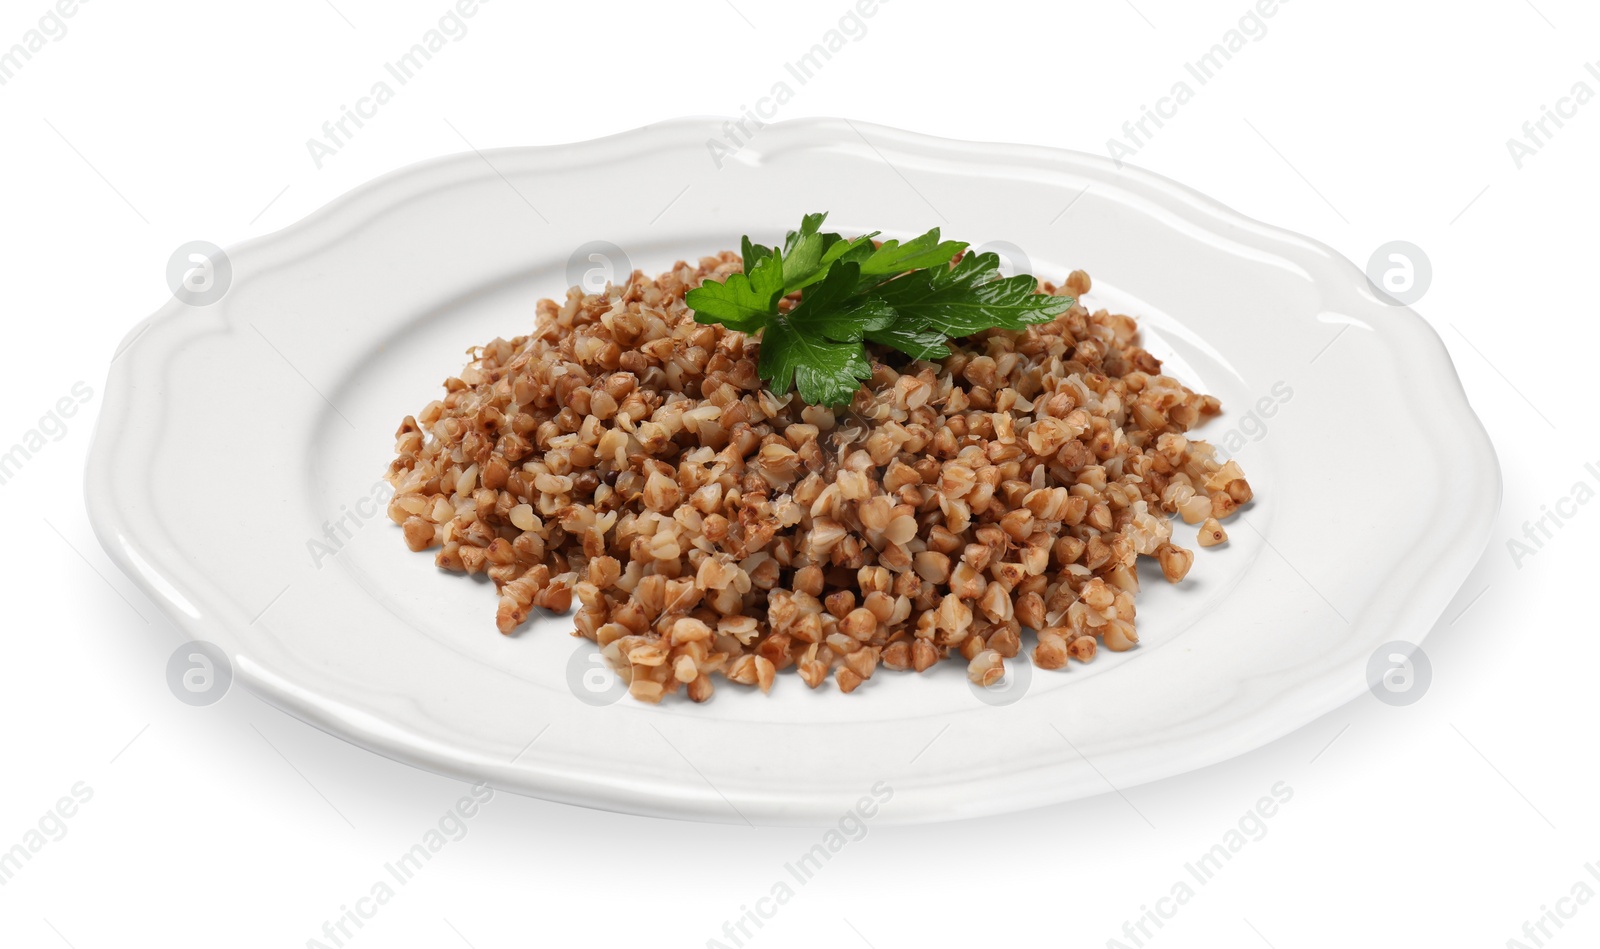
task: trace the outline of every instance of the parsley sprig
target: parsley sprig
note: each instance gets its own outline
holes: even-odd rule
[[[907,241],[889,240],[875,246],[876,232],[850,240],[819,230],[827,214],[806,214],[799,230],[789,232],[782,247],[767,247],[742,238],[743,271],[720,282],[705,282],[685,297],[698,323],[717,323],[761,338],[758,372],[774,392],[787,393],[794,386],[806,403],[821,405],[847,404],[871,372],[864,344],[878,343],[919,359],[940,359],[950,354],[945,342],[993,328],[1018,329],[1049,321],[1075,304],[1074,298],[1039,294],[1033,275],[1001,276],[997,254],[965,255],[953,266],[950,261],[969,247],[965,242],[941,240],[939,228]],[[780,309],[781,300],[799,290],[800,302],[786,312]]]

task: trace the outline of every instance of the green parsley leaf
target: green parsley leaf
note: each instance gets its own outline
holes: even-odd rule
[[[788,232],[783,250],[785,295],[821,281],[833,264],[849,253],[864,247],[871,250],[871,242],[878,232],[874,232],[848,241],[834,233],[820,233],[819,228],[826,217],[825,213],[805,215],[800,230]]]
[[[781,248],[756,244],[746,235],[741,244],[745,272],[691,290],[685,299],[700,323],[718,323],[747,334],[760,334],[759,375],[780,395],[794,387],[808,404],[847,404],[872,372],[864,345],[871,343],[893,348],[916,359],[937,360],[950,355],[947,341],[993,328],[1018,330],[1053,319],[1076,303],[1073,298],[1040,294],[1033,276],[1001,277],[997,254],[967,255],[951,266],[950,260],[967,249],[967,243],[942,240],[938,228],[904,242],[890,240],[874,247],[875,232],[851,240],[820,230],[827,214],[806,214],[799,229],[788,233]],[[798,304],[783,312],[784,297],[802,290]]]
[[[904,243],[892,239],[884,242],[861,265],[862,275],[893,275],[915,270],[948,265],[953,258],[968,247],[967,243],[955,241],[940,241],[940,230],[936,227],[925,234]]]
[[[833,234],[823,235],[826,246],[815,272],[797,286],[793,285],[787,287],[791,292],[822,279],[834,263],[844,260],[859,262],[869,255],[873,248],[872,240],[880,232],[873,232],[851,240],[845,240]]]
[[[805,295],[791,312],[772,315],[762,333],[757,372],[771,381],[775,392],[787,392],[792,379],[804,401],[810,404],[847,404],[872,371],[861,344],[866,333],[884,331],[896,320],[896,313],[880,300],[856,297],[853,291],[859,279],[859,264],[844,263],[830,269],[824,279]]]
[[[864,336],[868,341],[891,347],[916,359],[936,360],[945,358],[951,353],[945,344],[946,336],[936,331],[917,328],[911,325],[895,324],[884,329],[869,331]]]
[[[816,272],[827,243],[818,231],[826,213],[804,215],[800,231],[792,231],[787,234],[783,252],[784,263],[783,272],[785,287],[796,286]],[[831,235],[837,239],[838,235]]]
[[[871,376],[871,367],[859,342],[839,343],[807,337],[787,324],[774,324],[763,331],[760,359],[760,373],[770,380],[774,392],[787,392],[792,382],[798,389],[801,399],[810,405],[837,405],[849,403],[863,381]]]
[[[748,274],[754,270],[759,260],[766,257],[770,257],[774,253],[773,249],[762,245],[752,243],[749,237],[745,236],[742,240],[742,252],[744,272]]]
[[[955,267],[920,269],[879,285],[871,291],[894,308],[900,319],[921,330],[932,330],[950,337],[965,337],[989,328],[1020,330],[1030,325],[1048,322],[1077,302],[1072,298],[1037,293],[1037,279],[1024,273],[1008,278],[1000,277],[998,255],[990,253],[965,257]]]
[[[838,341],[859,341],[865,332],[885,329],[896,321],[896,312],[880,299],[855,295],[854,288],[859,278],[859,266],[854,263],[843,263],[831,269],[821,283],[802,296],[800,303],[792,311],[772,318]]]
[[[776,312],[778,301],[783,295],[783,262],[779,253],[774,251],[769,256],[758,256],[750,273],[731,274],[724,283],[706,282],[686,294],[685,303],[695,311],[697,323],[721,323],[742,332],[753,332],[763,327],[770,316]]]

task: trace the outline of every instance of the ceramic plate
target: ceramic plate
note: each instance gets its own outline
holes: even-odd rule
[[[679,120],[588,143],[455,155],[369,183],[287,230],[230,250],[209,291],[172,302],[135,329],[112,368],[86,480],[90,515],[106,551],[192,638],[212,641],[230,657],[237,681],[292,714],[363,747],[421,767],[558,801],[643,814],[753,823],[828,823],[866,794],[893,789],[883,821],[933,821],[1041,806],[1178,774],[1257,748],[1360,695],[1376,647],[1425,636],[1485,546],[1500,494],[1497,462],[1437,336],[1415,313],[1379,300],[1360,271],[1326,246],[1247,219],[1173,182],[1092,156],[1036,147],[955,142],[842,120],[781,122],[739,148],[718,120]],[[649,707],[622,696],[566,619],[541,619],[515,638],[495,632],[493,587],[435,570],[431,557],[410,553],[384,511],[382,479],[398,422],[434,398],[469,346],[529,331],[537,299],[635,266],[651,274],[756,235],[773,241],[811,210],[830,210],[829,229],[907,237],[935,225],[1048,279],[1086,268],[1096,284],[1087,302],[1134,314],[1167,370],[1225,405],[1199,433],[1239,459],[1257,493],[1221,548],[1199,551],[1188,580],[1174,588],[1150,573],[1139,599],[1141,646],[1057,673],[1018,666],[998,691],[976,693],[955,662],[927,676],[881,674],[850,697],[782,676],[772,695],[726,686],[705,706],[680,700]]]

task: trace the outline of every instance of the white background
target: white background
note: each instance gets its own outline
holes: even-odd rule
[[[1441,334],[1500,453],[1506,494],[1493,541],[1427,644],[1433,686],[1418,705],[1393,709],[1367,696],[1265,748],[1205,771],[1057,808],[947,826],[870,828],[745,944],[917,947],[1027,936],[1030,942],[1102,947],[1157,900],[1277,781],[1295,792],[1268,827],[1145,944],[1159,946],[1503,946],[1548,908],[1576,913],[1545,945],[1594,945],[1600,938],[1600,905],[1561,902],[1600,856],[1592,748],[1599,646],[1592,603],[1600,504],[1585,505],[1536,555],[1515,563],[1506,543],[1600,464],[1594,416],[1596,154],[1600,154],[1600,102],[1585,105],[1518,169],[1505,143],[1588,75],[1600,13],[1578,0],[1479,0],[1448,4],[1292,1],[1132,159],[1253,216],[1322,239],[1361,264],[1385,241],[1408,239],[1431,257],[1434,283],[1417,308]],[[376,757],[277,712],[240,690],[201,710],[177,703],[163,677],[176,632],[98,549],[83,512],[80,474],[111,356],[130,326],[164,301],[167,257],[191,239],[228,245],[284,227],[374,176],[428,157],[476,148],[577,141],[684,114],[728,114],[752,104],[849,9],[846,0],[484,5],[468,29],[319,170],[305,146],[450,8],[446,0],[113,3],[96,0],[0,87],[0,257],[6,298],[0,446],[19,440],[80,380],[94,397],[0,492],[6,523],[0,709],[0,850],[18,842],[79,781],[94,797],[0,891],[0,945],[307,946],[441,817],[465,786]],[[1023,141],[1098,152],[1162,95],[1251,8],[1244,0],[1108,0],[1070,4],[891,0],[781,115],[838,115],[954,137]],[[605,814],[501,794],[347,944],[359,946],[704,945],[818,839],[819,831],[694,825]],[[36,26],[47,0],[9,0],[0,11],[0,52]],[[1428,492],[1380,457],[1351,456],[1348,476]]]

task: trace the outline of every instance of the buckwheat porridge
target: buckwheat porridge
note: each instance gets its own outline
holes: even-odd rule
[[[1221,406],[1163,373],[1129,317],[1082,306],[1091,278],[1077,270],[1060,287],[1025,276],[1001,278],[988,256],[927,236],[902,244],[819,233],[814,215],[778,249],[755,245],[677,265],[652,280],[639,272],[599,293],[539,301],[532,333],[477,346],[441,397],[401,423],[388,476],[397,491],[388,508],[412,551],[433,551],[439,568],[490,577],[498,591],[497,628],[513,634],[537,611],[575,612],[576,633],[595,642],[638,700],[655,703],[676,692],[704,702],[722,681],[767,689],[788,669],[807,685],[852,693],[882,670],[922,672],[947,659],[964,663],[971,682],[993,685],[1012,661],[1053,669],[1136,646],[1137,557],[1153,557],[1168,582],[1182,582],[1195,555],[1172,542],[1172,514],[1200,527],[1201,547],[1226,541],[1222,523],[1253,495],[1241,469],[1186,433]]]

